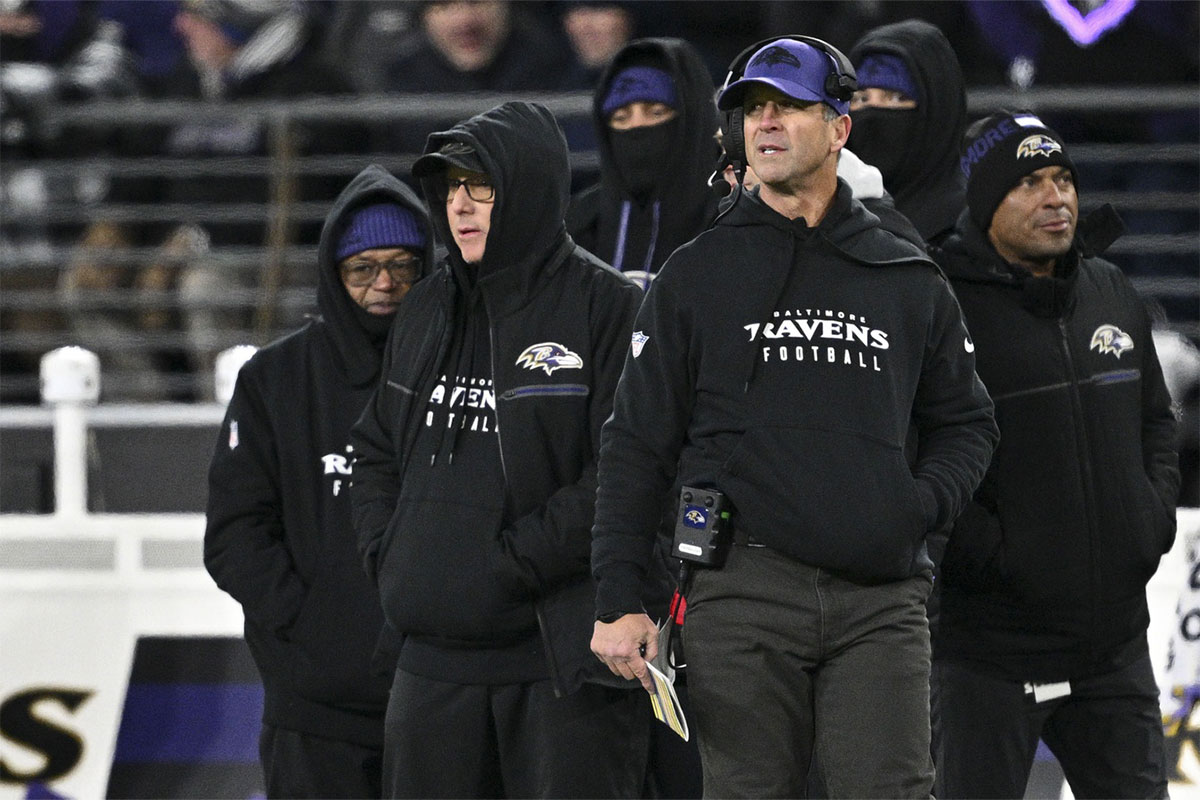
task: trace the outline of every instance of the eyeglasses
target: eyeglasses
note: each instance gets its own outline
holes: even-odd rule
[[[370,286],[374,284],[382,270],[386,269],[392,281],[398,284],[412,284],[420,277],[422,261],[418,256],[405,259],[397,259],[382,263],[362,261],[343,265],[340,270],[343,281],[349,286],[359,288]]]
[[[447,190],[447,202],[452,201],[459,187],[465,187],[471,200],[478,202],[492,202],[495,197],[495,188],[488,178],[456,178],[448,177],[445,179]]]

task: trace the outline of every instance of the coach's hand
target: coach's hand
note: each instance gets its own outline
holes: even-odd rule
[[[629,613],[610,623],[596,621],[590,650],[618,677],[639,680],[647,691],[652,691],[653,683],[646,662],[657,657],[658,632],[654,622],[644,613],[637,614]]]

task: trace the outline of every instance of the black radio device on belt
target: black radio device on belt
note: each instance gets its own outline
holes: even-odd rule
[[[710,567],[719,567],[723,565],[732,540],[730,515],[724,495],[716,490],[683,486],[681,490],[673,542],[672,555],[685,561]]]

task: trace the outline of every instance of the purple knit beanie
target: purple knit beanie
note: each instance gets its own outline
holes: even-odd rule
[[[677,109],[679,104],[678,96],[673,79],[666,71],[652,66],[629,66],[613,76],[601,107],[602,116],[607,117],[620,107],[635,102],[659,102]]]
[[[403,206],[389,202],[365,206],[353,212],[338,242],[335,254],[335,261],[340,261],[350,256],[368,249],[391,247],[406,247],[421,249],[425,246],[426,236],[415,215]]]

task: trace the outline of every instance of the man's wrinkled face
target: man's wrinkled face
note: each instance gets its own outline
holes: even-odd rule
[[[1027,267],[1037,274],[1047,274],[1052,270],[1056,260],[1070,249],[1074,238],[1078,217],[1078,200],[1072,172],[1064,166],[1047,166],[1026,175],[1005,196],[994,213],[988,232],[989,239],[996,250],[1007,262]]]
[[[420,277],[422,270],[422,255],[406,247],[370,248],[347,257],[338,264],[339,274],[346,289],[352,300],[371,314],[386,315],[394,312],[399,302]]]
[[[447,218],[452,236],[465,262],[472,264],[479,263],[483,258],[490,226],[490,219],[496,195],[491,179],[486,173],[475,172],[452,166],[447,169],[445,177],[447,194],[446,199]]]
[[[460,71],[473,72],[484,68],[491,64],[507,36],[509,27],[509,8],[507,3],[496,0],[479,0],[472,2],[461,0],[429,3],[424,12],[424,24],[427,35],[440,52]]]
[[[743,103],[744,123],[743,127],[747,161],[761,183],[785,192],[805,181],[824,166],[844,144],[849,131],[849,118],[843,115],[827,120],[824,103],[796,100],[771,87],[757,85],[748,88]]]

